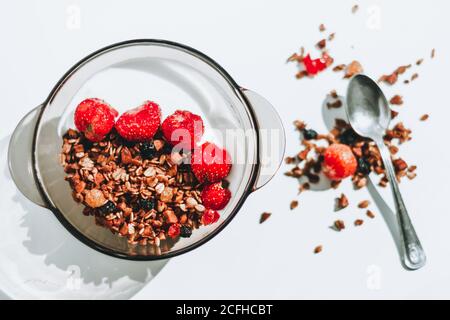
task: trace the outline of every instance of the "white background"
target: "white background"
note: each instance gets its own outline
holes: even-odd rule
[[[4,1],[0,6],[0,86],[1,94],[0,139],[9,136],[17,123],[25,113],[43,101],[60,76],[77,61],[91,52],[109,44],[133,38],[157,38],[181,42],[202,51],[220,63],[240,85],[258,92],[271,101],[281,116],[286,128],[289,155],[298,152],[298,136],[293,130],[292,121],[299,117],[317,130],[325,130],[320,104],[332,88],[343,94],[347,83],[339,75],[328,70],[313,80],[295,80],[295,65],[285,64],[285,59],[302,45],[310,52],[321,37],[317,27],[324,22],[328,31],[336,32],[336,39],[329,45],[337,63],[346,63],[358,58],[368,75],[376,78],[402,64],[414,63],[418,58],[425,58],[423,65],[417,68],[419,79],[408,86],[400,82],[394,87],[384,89],[388,98],[397,93],[404,95],[405,105],[397,108],[404,123],[413,129],[413,140],[401,148],[401,156],[409,163],[418,165],[418,178],[401,184],[405,200],[428,257],[428,264],[421,270],[409,273],[401,267],[394,242],[378,209],[372,205],[377,218],[368,221],[356,203],[370,197],[366,189],[354,193],[348,180],[341,187],[350,199],[350,207],[339,213],[333,212],[333,200],[340,192],[335,190],[305,193],[298,197],[300,204],[295,211],[288,210],[290,201],[297,198],[297,182],[284,176],[285,164],[270,184],[249,197],[239,214],[220,235],[195,251],[171,260],[153,280],[134,297],[139,299],[202,298],[450,298],[450,248],[448,200],[450,193],[448,130],[449,102],[448,76],[450,47],[447,34],[450,26],[448,1],[358,1],[360,10],[352,16],[351,7],[356,1],[131,1],[33,1]],[[349,225],[345,231],[338,233],[328,228],[337,217]],[[261,226],[257,222],[263,210],[273,212],[272,217]],[[325,249],[318,256],[312,253],[314,247],[322,243]],[[351,223],[361,216],[366,222],[357,229]],[[417,120],[424,113],[430,113],[429,121],[423,123]],[[429,59],[432,48],[436,48],[436,59]],[[390,193],[383,191],[386,201],[390,204]]]

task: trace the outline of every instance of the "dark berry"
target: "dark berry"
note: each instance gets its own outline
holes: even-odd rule
[[[84,146],[85,150],[89,150],[89,149],[93,148],[94,144],[93,142],[89,140],[83,135],[82,135],[80,140],[80,144],[82,144]]]
[[[127,204],[131,204],[133,201],[133,194],[128,192],[124,194],[124,197]]]
[[[186,172],[190,171],[190,165],[186,163],[183,162],[179,164],[177,168],[179,172]]]
[[[152,199],[147,199],[139,198],[138,203],[139,208],[145,210],[145,211],[149,211],[155,208],[155,201]]]
[[[358,172],[362,174],[367,175],[371,172],[370,164],[366,159],[361,157],[361,158],[358,159]]]
[[[312,129],[304,129],[303,131],[303,135],[304,139],[308,140],[315,139],[317,136],[318,135],[316,131]]]
[[[167,142],[165,142],[161,150],[161,153],[164,154],[171,154],[172,152],[172,146]]]
[[[341,133],[341,134],[339,137],[340,142],[347,145],[352,145],[358,140],[358,136],[354,130],[352,129],[348,129]]]
[[[152,140],[148,142],[143,142],[140,146],[140,153],[142,157],[142,158],[147,159],[155,157],[157,155],[157,151]]]
[[[99,213],[103,215],[107,215],[109,214],[117,211],[117,207],[116,206],[113,202],[109,201],[102,206],[98,208],[99,212]]]
[[[189,238],[192,234],[192,229],[189,227],[185,225],[181,225],[180,232],[180,237]]]

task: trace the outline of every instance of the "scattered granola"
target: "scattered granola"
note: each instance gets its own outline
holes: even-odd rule
[[[336,144],[344,144],[350,147],[351,151],[356,158],[357,165],[356,171],[352,176],[352,181],[356,190],[365,186],[367,182],[367,175],[372,172],[381,176],[380,185],[387,186],[387,179],[385,176],[385,171],[379,151],[374,142],[360,136],[343,120],[337,119],[335,126],[328,134],[319,134],[315,131],[307,128],[305,122],[298,120],[294,122],[295,127],[302,135],[301,143],[303,148],[294,156],[288,157],[286,161],[293,167],[284,175],[312,183],[317,183],[320,178],[318,174],[322,171],[322,165],[326,148],[323,145],[323,141],[329,145]],[[411,139],[411,130],[404,127],[402,122],[396,124],[393,128],[386,131],[385,142],[395,159],[395,155],[398,151],[398,147],[393,142],[403,143]],[[398,169],[399,177],[404,177],[403,170]],[[333,182],[332,187],[337,188],[340,181]]]
[[[390,104],[395,105],[401,105],[403,104],[403,100],[402,96],[398,95],[393,96],[390,100]]]
[[[348,198],[342,193],[340,197],[338,198],[337,199],[337,209],[339,210],[347,207],[349,204]]]
[[[328,177],[324,168],[325,152],[331,145],[342,144],[348,146],[352,155],[356,160],[356,170],[351,174],[351,180],[355,189],[363,188],[367,183],[369,174],[378,175],[379,179],[378,185],[386,188],[388,181],[379,150],[373,141],[360,136],[351,128],[347,122],[341,119],[336,119],[334,127],[327,133],[320,133],[308,127],[304,121],[298,120],[293,122],[300,135],[301,146],[297,154],[286,158],[286,164],[292,167],[285,174],[286,176],[293,177],[299,181],[299,193],[309,189],[310,184],[316,184],[323,178],[327,179],[331,188],[337,189],[345,175],[340,179],[333,180],[335,176]],[[411,140],[411,130],[404,126],[402,121],[394,124],[387,130],[383,138],[393,160],[396,177],[399,181],[403,178],[414,179],[416,175],[416,165],[408,166],[407,162],[398,156],[400,145]],[[331,70],[335,72],[344,71],[344,78],[349,78],[364,71],[359,61],[355,60],[348,65],[344,64],[335,65]],[[399,80],[400,76],[406,73],[412,67],[411,63],[397,67],[392,73],[382,75],[378,81],[393,85]],[[287,61],[297,61],[300,65],[300,71],[296,74],[297,78],[314,75],[319,71],[308,72],[305,67],[305,57],[303,47],[300,54],[293,54]],[[326,105],[327,109],[340,108],[343,103],[334,89],[327,96]],[[336,200],[335,207],[336,211],[348,206],[348,198],[342,193]],[[403,105],[403,96],[395,95],[390,100],[391,105]],[[320,49],[328,48],[326,40],[322,39],[315,45]],[[419,75],[415,73],[402,81],[407,84],[416,79]],[[333,226],[337,230],[341,230],[344,225],[341,220],[336,220]],[[369,200],[361,202],[358,206],[364,209],[369,206]],[[370,210],[366,210],[367,217],[373,219],[376,215]],[[395,110],[391,110],[391,119],[396,118],[399,113]],[[358,218],[354,223],[356,227],[362,225],[364,221]],[[425,59],[418,59],[415,64],[417,66],[421,65]],[[356,13],[359,7],[355,4],[352,8],[352,13]],[[423,121],[427,120],[429,115],[425,114],[419,119]],[[322,251],[322,245],[315,248],[316,253]],[[321,32],[325,31],[324,24],[318,27]],[[327,40],[331,41],[336,34],[332,33]],[[343,172],[346,170],[331,170],[331,172]],[[308,59],[307,63],[311,63],[311,58],[307,55]],[[333,63],[333,59],[329,59],[329,66]],[[431,54],[434,58],[434,48]],[[332,159],[338,159],[337,154]]]
[[[338,64],[340,65],[336,65],[332,70],[332,71],[336,72],[344,70],[346,67],[346,65],[344,64]]]
[[[326,39],[324,39],[320,40],[316,45],[318,49],[319,48],[321,50],[323,50],[326,46]]]
[[[290,205],[290,209],[292,210],[298,207],[298,201],[296,200],[292,200],[294,201],[291,201]]]
[[[319,27],[319,31],[322,32],[326,30],[325,25],[324,24],[320,24]]]
[[[345,229],[345,224],[343,220],[336,220],[333,225],[335,230],[340,231],[344,229]]]
[[[321,245],[319,245],[314,248],[314,253],[316,254],[320,253],[323,249],[323,246]]]
[[[372,219],[375,218],[375,214],[370,210],[367,210],[366,215],[370,218]]]
[[[363,72],[363,70],[362,65],[357,61],[355,60],[350,63],[350,64],[346,66],[344,78],[350,78],[355,75]]]
[[[329,109],[338,108],[342,107],[343,104],[341,100],[340,99],[336,99],[336,100],[332,102],[328,102],[327,104],[327,108]]]
[[[370,203],[370,201],[368,200],[364,200],[362,201],[358,204],[358,208],[360,208],[364,209],[368,207]]]
[[[433,48],[431,52],[431,58],[433,59],[435,56],[435,49]]]
[[[330,91],[330,94],[329,94],[331,98],[336,99],[338,99],[338,95],[336,91],[337,90],[332,89],[334,90]]]
[[[267,212],[263,212],[261,215],[259,223],[261,224],[265,222],[271,215],[271,213]]]
[[[380,82],[384,82],[388,84],[392,85],[396,83],[398,79],[398,76],[406,72],[406,70],[410,68],[411,66],[411,64],[407,65],[403,65],[399,67],[390,74],[381,76],[378,81]]]

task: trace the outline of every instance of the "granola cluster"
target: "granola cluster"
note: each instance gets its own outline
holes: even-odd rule
[[[319,174],[322,169],[323,153],[326,148],[323,144],[330,145],[336,143],[340,143],[348,145],[351,149],[358,162],[358,166],[355,173],[352,177],[352,181],[356,190],[364,187],[367,183],[367,176],[371,171],[380,176],[379,185],[385,187],[388,181],[379,151],[374,142],[369,139],[359,136],[343,119],[337,119],[335,126],[328,134],[318,134],[312,129],[308,129],[306,124],[302,121],[298,120],[294,122],[296,129],[300,132],[302,149],[296,155],[285,158],[286,163],[293,166],[285,175],[305,181],[300,186],[299,192],[309,188],[310,183],[317,183],[320,178]],[[390,151],[393,157],[394,166],[398,180],[406,176],[410,179],[414,179],[416,166],[410,166],[401,158],[396,156],[398,149],[398,145],[403,143],[411,139],[411,130],[407,129],[401,122],[394,126],[392,130],[387,130],[384,140]],[[332,188],[338,188],[340,181],[331,181]],[[325,143],[318,143],[322,141]]]
[[[157,246],[170,235],[170,228],[175,226],[180,229],[175,231],[182,237],[191,236],[192,230],[203,224],[202,218],[205,210],[201,197],[201,186],[195,177],[186,161],[189,155],[172,152],[172,148],[165,140],[161,134],[157,133],[152,141],[131,143],[120,137],[115,130],[111,131],[104,140],[97,142],[90,141],[80,132],[70,129],[65,133],[60,160],[66,173],[65,179],[70,183],[75,201],[85,205],[83,212],[86,216],[94,216],[96,224],[108,228],[111,232],[127,239],[129,243],[143,245],[152,244]]]

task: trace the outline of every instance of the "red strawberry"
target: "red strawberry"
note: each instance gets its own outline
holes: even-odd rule
[[[169,237],[173,238],[177,237],[180,233],[180,225],[176,223],[173,224],[169,226],[167,233]]]
[[[114,126],[115,117],[118,117],[118,112],[103,100],[95,98],[90,98],[81,102],[76,108],[74,118],[75,125],[77,129],[85,134],[86,138],[94,142],[102,141],[111,130]]]
[[[206,226],[214,223],[218,221],[220,217],[220,214],[215,210],[211,209],[207,209],[203,214],[201,220],[202,224]]]
[[[150,101],[146,101],[140,106],[126,112],[120,116],[116,123],[116,128],[121,137],[129,141],[143,141],[152,139],[159,127],[161,122],[161,112],[158,104]]]
[[[323,155],[324,157],[323,163],[322,165],[324,174],[331,180],[341,180],[347,177],[351,176],[356,172],[357,166],[357,161],[350,147],[346,145],[342,144],[331,144],[325,151]]]
[[[166,140],[170,142],[173,146],[177,146],[181,148],[192,149],[200,140],[204,132],[204,125],[201,117],[188,111],[178,110],[176,111],[165,119],[162,124],[162,131]]]
[[[211,183],[219,181],[226,177],[229,173],[231,169],[231,159],[227,151],[219,147],[212,143],[206,142],[200,147],[195,149],[191,158],[191,167],[194,174],[199,181],[200,182],[207,182]]]
[[[231,196],[231,192],[227,189],[223,187],[221,182],[217,182],[204,187],[201,193],[201,197],[203,205],[207,208],[216,210],[220,210],[224,208],[230,200]]]

